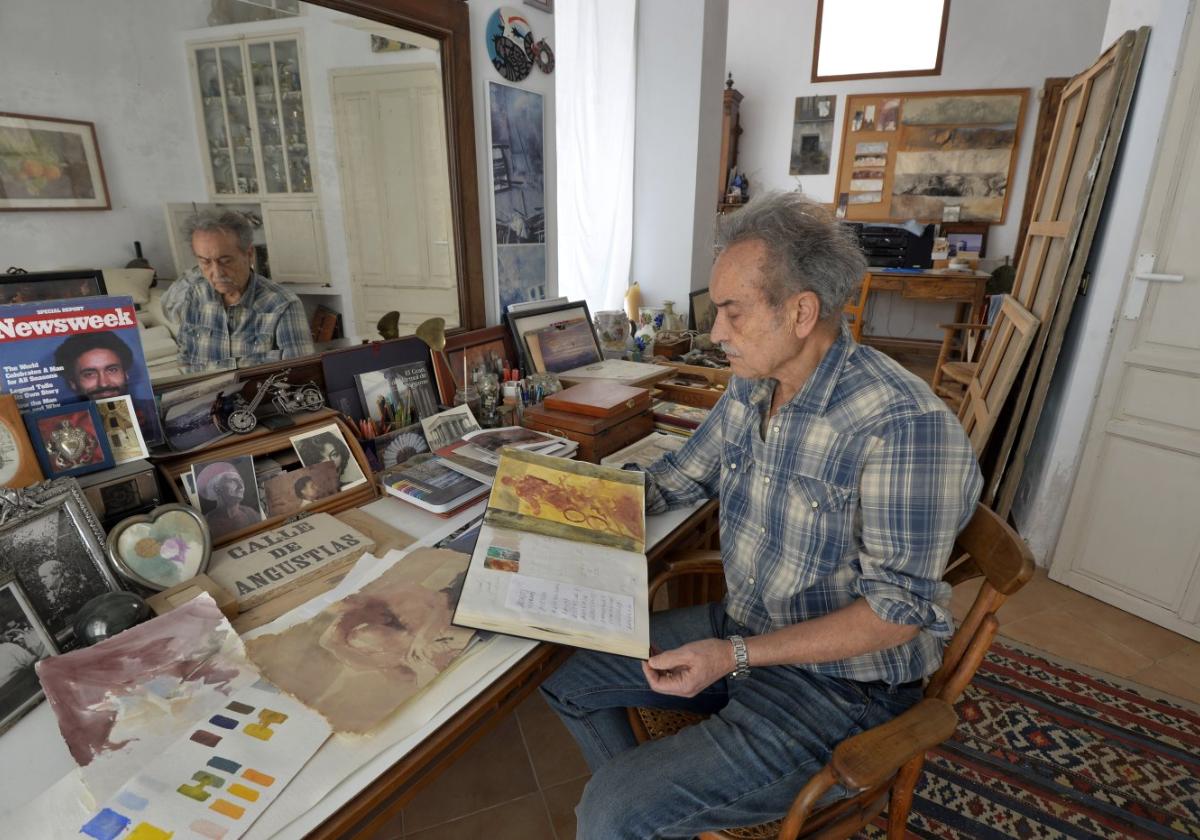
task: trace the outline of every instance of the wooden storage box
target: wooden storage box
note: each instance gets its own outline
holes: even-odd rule
[[[667,362],[666,364],[682,373],[705,378],[709,386],[672,384],[669,380],[657,383],[655,387],[659,392],[658,396],[664,399],[682,404],[705,408],[712,408],[724,393],[732,374],[728,368],[712,368],[681,363]]]
[[[634,413],[608,418],[600,418],[546,409],[540,406],[533,406],[525,410],[521,425],[531,429],[571,439],[579,444],[577,459],[599,464],[600,459],[648,435],[653,429],[654,422],[651,412],[646,408]]]
[[[336,412],[330,409],[322,409],[315,412],[293,415],[296,424],[276,431],[260,427],[244,435],[231,435],[207,447],[155,459],[158,468],[180,503],[189,504],[180,476],[190,470],[193,463],[214,461],[244,455],[282,458],[283,462],[291,461],[295,454],[291,438],[322,426],[336,425],[367,480],[362,484],[340,491],[305,508],[305,512],[325,512],[334,513],[361,506],[379,497],[379,492],[370,466],[355,436]],[[264,519],[245,528],[230,532],[213,540],[213,546],[218,547],[283,524],[289,517],[284,515],[268,515]]]

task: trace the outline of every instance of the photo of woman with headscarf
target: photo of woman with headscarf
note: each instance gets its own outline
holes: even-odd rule
[[[201,512],[205,517],[214,540],[262,521],[263,517],[260,507],[257,485],[254,479],[253,460],[251,456],[239,456],[226,460],[193,465],[197,491],[201,501]]]

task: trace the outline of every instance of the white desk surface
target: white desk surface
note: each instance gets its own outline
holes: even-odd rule
[[[333,736],[247,832],[245,838],[302,837],[341,808],[536,647],[536,642],[501,635],[463,656],[420,695],[401,708],[382,728],[368,736]],[[48,704],[43,702],[0,738],[0,766],[6,766],[5,785],[0,786],[0,817],[6,837],[74,837],[94,807],[77,771]],[[422,536],[415,545],[432,545],[484,512],[484,501],[446,520],[392,498],[382,498],[363,508],[384,522],[410,534]],[[647,547],[653,547],[693,513],[698,506],[647,517]]]

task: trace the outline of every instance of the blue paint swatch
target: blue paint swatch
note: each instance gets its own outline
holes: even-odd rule
[[[209,719],[211,724],[227,729],[233,729],[237,727],[237,721],[222,715],[218,714]]]
[[[148,799],[139,796],[131,791],[123,790],[115,798],[117,803],[133,811],[141,811],[148,805]]]
[[[214,756],[208,760],[207,765],[216,769],[233,774],[237,772],[242,767],[239,763],[218,756]]]
[[[130,819],[108,808],[104,808],[79,830],[84,834],[97,840],[114,840],[130,823]]]

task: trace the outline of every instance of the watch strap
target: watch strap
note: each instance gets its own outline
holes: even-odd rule
[[[744,679],[750,674],[750,667],[747,647],[744,638],[739,635],[732,635],[727,638],[732,644],[735,662],[735,667],[729,675],[731,679]]]

